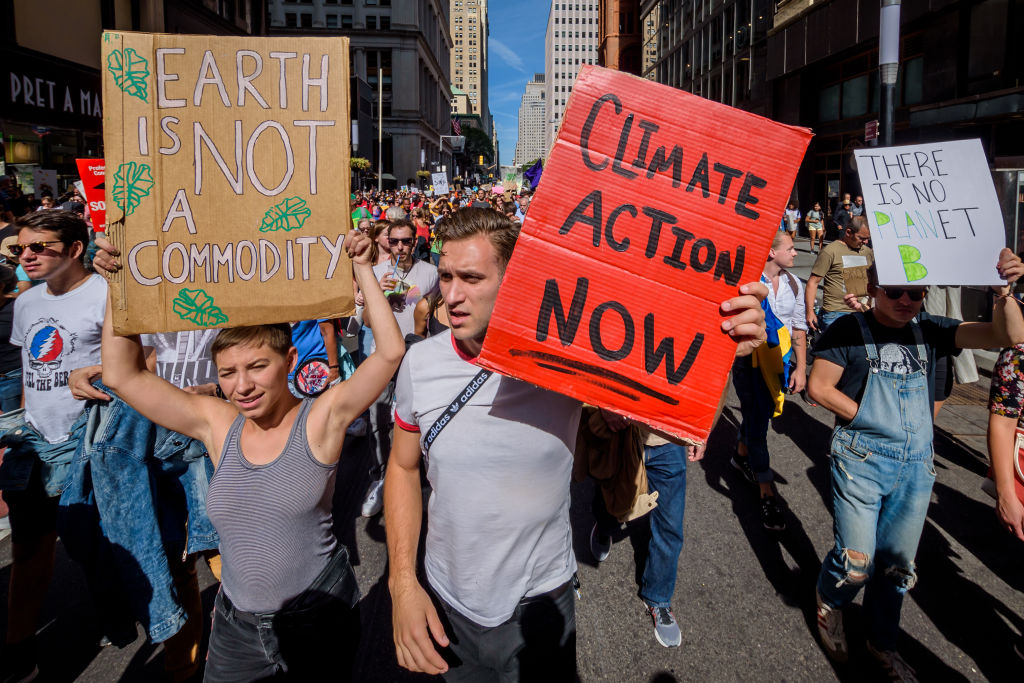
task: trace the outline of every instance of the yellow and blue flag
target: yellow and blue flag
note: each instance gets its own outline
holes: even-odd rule
[[[793,352],[789,330],[773,312],[767,300],[761,302],[765,315],[767,338],[766,342],[755,348],[752,359],[752,365],[759,368],[774,405],[773,418],[781,415],[788,386],[788,379]]]

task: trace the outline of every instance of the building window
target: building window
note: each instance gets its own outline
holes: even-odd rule
[[[366,18],[366,28],[372,30],[377,30],[377,15],[368,15]]]
[[[286,13],[285,18],[285,27],[297,27],[297,15],[294,13]]]
[[[328,14],[325,16],[326,26],[328,28],[338,28],[339,24],[338,16],[334,14]]]
[[[382,16],[378,19],[380,19],[380,30],[385,31],[389,31],[391,27],[390,26],[390,16]]]
[[[353,15],[342,15],[341,20],[342,28],[349,29],[353,28]]]
[[[302,13],[300,16],[300,24],[302,28],[312,28],[312,14],[308,13]]]

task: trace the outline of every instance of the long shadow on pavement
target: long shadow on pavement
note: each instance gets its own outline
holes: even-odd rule
[[[787,528],[781,532],[770,532],[764,529],[760,521],[757,489],[729,464],[729,458],[719,457],[700,460],[708,486],[730,500],[738,522],[764,574],[784,604],[800,610],[812,639],[818,641],[815,591],[821,560],[801,521],[782,499]],[[813,461],[808,476],[824,500],[827,509],[831,509],[830,469],[827,454],[829,429],[807,414],[793,401],[787,401],[783,415],[773,421],[776,431],[790,437],[798,448]],[[864,648],[866,634],[860,605],[854,604],[844,609],[844,622],[851,654],[849,663],[839,664],[829,661],[838,679],[849,682],[879,679],[880,672]],[[904,630],[901,636],[901,650],[905,650],[918,670],[948,680],[962,680],[963,676],[946,665]],[[738,412],[727,407],[709,440],[719,444],[735,444],[737,439]],[[796,564],[795,568],[786,560],[786,553]]]

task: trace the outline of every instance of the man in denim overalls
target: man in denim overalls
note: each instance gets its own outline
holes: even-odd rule
[[[894,680],[916,680],[914,673],[895,650],[903,595],[917,582],[914,559],[926,517],[934,479],[932,413],[935,358],[958,354],[960,349],[1002,347],[1024,340],[1024,319],[1007,286],[993,288],[998,293],[991,323],[966,323],[921,312],[925,286],[879,287],[874,265],[869,271],[869,292],[876,304],[870,312],[854,300],[855,314],[836,320],[821,338],[807,389],[814,400],[835,413],[837,420],[830,447],[835,544],[823,562],[817,585],[817,614],[820,638],[827,654],[836,661],[845,661],[849,656],[840,610],[852,601],[862,585],[867,585],[864,604],[868,622],[867,649]],[[1008,249],[1001,250],[996,270],[1010,284],[1024,274],[1024,264]]]

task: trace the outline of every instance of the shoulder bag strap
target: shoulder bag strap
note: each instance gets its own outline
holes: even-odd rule
[[[448,406],[432,425],[424,438],[422,450],[425,458],[437,437],[454,418],[457,413],[468,403],[480,388],[493,373],[485,369],[481,369]]]

